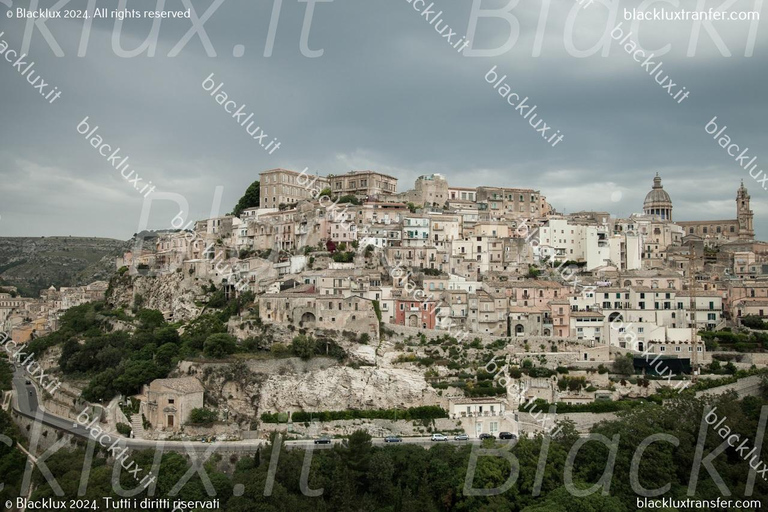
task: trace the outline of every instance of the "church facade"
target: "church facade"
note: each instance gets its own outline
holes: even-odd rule
[[[750,197],[742,181],[741,185],[737,192],[736,201],[736,219],[728,220],[679,221],[674,222],[683,228],[685,237],[693,237],[703,239],[744,240],[754,240],[753,213],[750,207]],[[663,220],[673,221],[672,211],[673,207],[672,201],[668,193],[663,188],[658,173],[654,179],[652,189],[646,196],[643,209],[645,214],[658,216]]]

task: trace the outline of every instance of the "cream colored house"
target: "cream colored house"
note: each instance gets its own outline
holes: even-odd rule
[[[155,429],[177,431],[188,419],[191,411],[196,408],[202,408],[204,401],[204,389],[202,384],[196,377],[183,377],[179,378],[156,379],[143,389],[145,400],[142,401],[142,412]]]

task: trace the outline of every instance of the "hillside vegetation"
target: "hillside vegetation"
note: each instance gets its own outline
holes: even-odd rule
[[[0,284],[16,286],[23,296],[38,296],[40,291],[52,285],[56,287],[84,285],[97,280],[108,280],[115,270],[115,257],[130,249],[130,242],[105,238],[54,237],[27,238],[23,237],[2,237],[0,241]]]

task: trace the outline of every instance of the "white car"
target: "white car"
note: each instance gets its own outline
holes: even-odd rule
[[[433,433],[431,437],[431,441],[448,441],[448,437],[443,434],[439,433]]]

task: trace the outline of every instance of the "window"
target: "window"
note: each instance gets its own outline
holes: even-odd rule
[[[175,403],[175,399],[171,398],[168,399],[168,404],[173,404]]]
[[[666,351],[666,347],[664,346],[660,346],[659,348],[660,352],[664,352]]]

